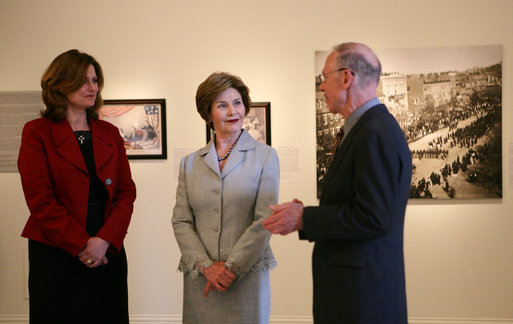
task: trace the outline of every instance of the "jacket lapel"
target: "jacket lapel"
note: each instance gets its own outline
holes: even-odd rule
[[[236,145],[230,154],[221,172],[221,177],[222,179],[232,171],[235,167],[241,163],[243,157],[243,153],[238,150],[240,149],[237,149],[238,143]]]
[[[322,186],[320,202],[322,202],[327,190],[326,189],[329,183],[332,179],[333,175],[340,165],[342,161],[344,156],[347,152],[355,135],[364,124],[372,117],[377,114],[381,113],[383,110],[387,111],[386,107],[381,104],[372,107],[368,111],[363,114],[344,139],[340,147],[336,152],[333,160],[330,166],[324,182]]]
[[[255,148],[255,142],[253,138],[246,132],[243,129],[240,137],[229,156],[225,164],[221,173],[221,178],[223,178],[231,172],[235,168],[241,163],[244,156],[244,152]]]
[[[113,153],[113,148],[112,137],[107,133],[105,128],[97,121],[90,119],[90,125],[92,136],[93,148],[95,164],[96,170],[98,170],[109,161],[112,157]]]
[[[56,147],[56,151],[61,157],[75,166],[87,174],[87,170],[84,159],[80,150],[79,145],[71,128],[67,120],[65,118],[61,121],[50,124],[53,140]]]
[[[343,157],[347,151],[347,149],[352,141],[353,135],[353,128],[350,133],[346,137],[342,143],[339,149],[337,150],[331,163],[327,174],[322,186],[320,202],[322,202],[325,195],[327,191],[327,187],[333,176],[333,175],[338,168],[341,163]]]
[[[224,166],[222,171],[220,171],[219,166],[219,162],[217,159],[217,155],[214,143],[214,138],[205,147],[200,150],[200,155],[205,157],[204,158],[206,165],[222,179],[237,167],[242,161],[244,157],[244,152],[255,148],[255,142],[249,134],[243,130],[243,132],[240,137],[237,143],[234,147],[227,160]]]
[[[221,172],[220,174],[219,164],[217,160],[217,155],[215,150],[214,139],[212,139],[205,147],[200,150],[200,155],[204,157],[204,160],[209,169],[210,169],[215,173],[221,178]]]

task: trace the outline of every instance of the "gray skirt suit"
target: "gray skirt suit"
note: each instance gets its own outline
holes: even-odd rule
[[[228,158],[222,172],[219,168],[214,142],[210,141],[205,147],[183,158],[180,163],[179,180],[172,220],[173,229],[182,255],[178,269],[184,273],[183,323],[268,323],[270,311],[270,295],[269,272],[276,264],[269,242],[271,234],[262,227],[261,222],[272,213],[268,206],[278,203],[279,185],[279,161],[274,149],[253,139],[244,129]],[[203,290],[207,282],[197,266],[209,267],[215,261],[224,261],[226,266],[236,274],[237,280],[224,292],[211,291],[206,299],[203,295]]]

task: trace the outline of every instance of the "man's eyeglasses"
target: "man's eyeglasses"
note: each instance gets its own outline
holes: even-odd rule
[[[327,72],[324,74],[322,73],[318,75],[319,79],[320,79],[321,83],[324,83],[326,79],[325,74],[328,74],[342,71],[347,70],[348,70],[354,77],[355,73],[349,69],[344,67],[345,68],[340,68],[336,70],[328,72]]]

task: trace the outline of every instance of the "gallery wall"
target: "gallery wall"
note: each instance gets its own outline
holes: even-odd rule
[[[405,232],[405,255],[410,323],[513,323],[513,201],[509,168],[508,144],[513,142],[511,107],[513,103],[513,2],[506,0],[357,1],[335,0],[267,0],[251,1],[229,0],[118,0],[114,1],[36,0],[0,0],[0,91],[38,90],[41,73],[56,55],[73,47],[94,55],[102,65],[106,79],[103,95],[104,99],[133,99],[166,98],[168,160],[132,160],[130,164],[138,191],[132,222],[126,240],[129,263],[130,312],[134,323],[179,323],[182,304],[182,276],[176,270],[180,254],[173,235],[170,222],[176,187],[177,161],[183,152],[205,145],[205,125],[195,110],[194,97],[197,85],[213,71],[227,71],[241,76],[251,90],[253,101],[271,101],[272,145],[278,148],[294,148],[298,154],[299,174],[281,181],[280,202],[296,197],[311,205],[316,205],[315,142],[314,51],[329,49],[343,40],[363,42],[374,48],[435,47],[440,46],[503,45],[503,198],[495,200],[411,201],[407,209]],[[19,236],[28,215],[18,173],[0,173],[0,323],[28,322],[28,301],[25,297],[25,253],[27,241]],[[312,245],[294,235],[273,237],[271,242],[279,265],[272,273],[272,323],[311,323],[311,283],[310,260]]]

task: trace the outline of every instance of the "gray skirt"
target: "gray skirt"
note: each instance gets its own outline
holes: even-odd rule
[[[195,279],[191,279],[190,274],[184,274],[183,324],[190,324],[220,323],[227,324],[268,324],[270,313],[270,270],[264,270],[264,271],[250,272],[246,274],[241,280],[237,280],[230,286],[226,292],[219,292],[211,290],[205,299],[203,293],[207,280],[201,275]]]

